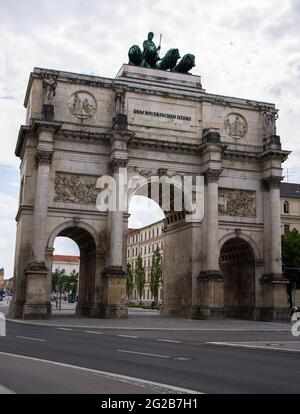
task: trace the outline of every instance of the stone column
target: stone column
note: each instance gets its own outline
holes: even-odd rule
[[[113,158],[111,162],[111,173],[115,180],[117,192],[117,210],[108,212],[110,227],[109,247],[110,251],[109,262],[109,266],[103,271],[104,283],[103,292],[104,314],[105,318],[128,318],[128,312],[126,302],[126,274],[123,268],[123,245],[124,239],[123,234],[124,228],[123,224],[124,212],[121,208],[120,201],[118,197],[120,184],[119,179],[119,169],[127,167],[127,159]]]
[[[45,263],[45,243],[47,227],[48,196],[49,192],[49,188],[50,166],[52,162],[53,152],[47,151],[37,151],[36,157],[37,177],[34,211],[33,222],[33,240],[32,244],[34,257],[34,262],[41,263]]]
[[[35,159],[36,159],[37,176],[34,207],[32,234],[32,261],[28,266],[26,271],[25,306],[24,304],[23,315],[23,319],[39,319],[49,317],[51,313],[51,309],[48,272],[52,270],[47,268],[45,253],[46,246],[48,202],[49,192],[50,168],[53,157],[53,141],[54,129],[45,127],[39,129],[39,140]]]
[[[218,245],[219,241],[219,228],[218,205],[218,182],[221,172],[222,171],[218,170],[208,169],[205,174],[207,185],[207,273],[216,276],[220,277],[219,262],[219,249]]]
[[[219,262],[219,226],[218,203],[218,180],[222,170],[209,168],[205,173],[206,185],[207,185],[206,198],[206,239],[202,247],[206,249],[206,270],[201,272],[198,278],[199,304],[197,311],[194,317],[207,319],[216,317],[218,318],[224,316],[224,280],[220,273]]]
[[[283,278],[282,269],[281,240],[281,234],[280,221],[281,217],[280,198],[280,188],[282,177],[280,176],[271,176],[263,181],[266,190],[269,192],[269,211],[270,251],[269,264],[270,274],[264,274],[262,279],[263,287],[263,296],[262,319],[265,320],[289,320],[289,308],[287,290],[288,281]]]
[[[270,200],[270,238],[271,242],[270,251],[270,257],[271,261],[270,266],[271,272],[273,275],[282,276],[281,239],[281,216],[280,193],[280,187],[282,179],[281,177],[271,177],[267,180],[267,184],[269,188]]]

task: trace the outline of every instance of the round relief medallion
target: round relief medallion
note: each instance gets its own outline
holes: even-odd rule
[[[97,105],[96,101],[93,95],[88,92],[80,91],[82,92],[77,92],[72,95],[69,101],[69,108],[72,114],[78,118],[81,119],[86,119],[90,118],[96,113]]]
[[[245,136],[247,132],[248,128],[247,123],[244,117],[239,114],[235,113],[230,113],[225,119],[225,129],[228,135],[229,134],[231,137],[236,138],[241,138]]]

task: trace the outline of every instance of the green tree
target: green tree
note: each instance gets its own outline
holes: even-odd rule
[[[65,270],[64,269],[62,270],[57,270],[53,273],[52,274],[52,291],[57,293],[56,294],[60,293],[59,294],[59,310],[61,310],[61,304],[62,294],[65,290],[66,289],[67,277],[69,277],[65,274]],[[57,297],[56,295],[56,307],[58,306]]]
[[[72,296],[76,296],[78,288],[78,272],[77,272],[74,270],[71,274],[67,276],[65,283],[65,289],[68,293],[74,295]]]
[[[56,292],[59,293],[63,291],[65,287],[66,279],[66,277],[65,270],[59,270],[57,269],[56,271],[52,273],[52,292]]]
[[[292,290],[296,288],[300,289],[300,234],[295,228],[282,236],[282,258],[284,266],[285,272],[285,276],[290,282],[289,287],[289,295],[292,299]]]
[[[159,286],[162,281],[162,258],[161,256],[159,247],[158,246],[154,253],[152,258],[152,262],[150,274],[150,289],[151,293],[154,298],[154,303],[156,307],[158,304]]]
[[[140,300],[140,307],[142,304],[142,299],[143,291],[145,283],[145,270],[143,266],[143,263],[141,255],[139,255],[136,261],[135,274],[135,281],[138,293]]]
[[[126,286],[126,290],[128,299],[130,299],[132,295],[134,286],[134,280],[132,268],[130,263],[127,263],[127,269]]]

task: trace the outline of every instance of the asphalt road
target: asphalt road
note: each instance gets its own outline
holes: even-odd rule
[[[106,393],[173,392],[156,384],[157,383],[203,393],[300,393],[300,353],[288,353],[258,350],[252,350],[209,345],[207,342],[258,341],[299,341],[299,338],[293,338],[289,332],[198,332],[125,331],[109,330],[60,329],[56,327],[26,325],[7,321],[7,337],[0,337],[0,385],[18,393]],[[17,358],[1,354],[1,352],[61,363],[93,370],[92,372],[62,365],[56,365],[30,359]],[[112,373],[130,377],[128,381],[102,373]],[[136,381],[131,378],[151,381],[151,384]]]

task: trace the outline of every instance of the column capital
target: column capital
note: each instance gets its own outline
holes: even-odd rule
[[[222,172],[222,170],[210,168],[208,168],[204,173],[204,175],[206,183],[217,182],[219,181],[220,176]]]
[[[37,169],[39,165],[51,165],[53,158],[54,153],[52,151],[48,151],[38,150],[35,157],[36,163],[36,167]]]
[[[110,161],[109,166],[109,170],[111,174],[118,172],[119,169],[122,168],[126,168],[128,164],[128,160],[127,158],[125,159],[118,158],[114,158]]]
[[[264,189],[268,191],[271,189],[275,188],[279,189],[281,185],[283,178],[282,176],[271,176],[262,180],[262,184],[263,188]]]

